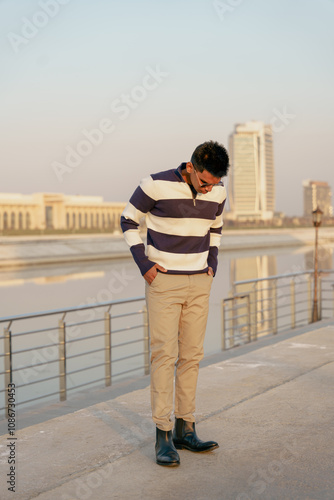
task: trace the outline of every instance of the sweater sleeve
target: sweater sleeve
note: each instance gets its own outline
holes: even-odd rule
[[[220,245],[223,223],[223,218],[222,216],[226,198],[219,205],[218,210],[216,214],[216,218],[210,228],[210,245],[208,259],[208,266],[212,268],[215,276],[217,271],[218,263],[218,249]]]
[[[149,260],[145,252],[145,247],[140,235],[139,229],[140,219],[143,217],[154,207],[155,199],[151,197],[153,194],[153,179],[149,177],[144,179],[143,179],[131,197],[121,216],[121,226],[124,236],[126,242],[129,246],[133,257],[140,270],[141,274],[144,275],[155,263]]]

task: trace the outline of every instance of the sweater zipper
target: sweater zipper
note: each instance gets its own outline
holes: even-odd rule
[[[193,202],[194,207],[196,207],[196,196],[193,192],[190,186],[189,187],[189,188],[192,194]]]

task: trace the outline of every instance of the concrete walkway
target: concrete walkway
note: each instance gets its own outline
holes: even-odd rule
[[[220,499],[317,500],[334,500],[334,324],[281,340],[277,337],[273,344],[251,349],[245,354],[238,355],[238,348],[229,359],[201,368],[198,387],[197,410],[197,432],[202,439],[216,439],[221,447],[212,453],[197,454],[184,450],[180,451],[181,465],[176,468],[164,468],[155,464],[154,445],[155,430],[150,417],[149,386],[62,416],[21,429],[16,434],[16,493],[7,490],[5,475],[9,473],[8,456],[8,434],[1,436],[1,498],[21,500],[32,499],[45,500],[170,499],[195,500]]]

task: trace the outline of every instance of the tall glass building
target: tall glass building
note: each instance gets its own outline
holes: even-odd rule
[[[314,210],[318,207],[323,211],[325,216],[332,216],[333,214],[331,202],[332,193],[329,184],[326,182],[307,180],[303,181],[304,207],[304,216],[310,216]]]
[[[228,185],[230,209],[229,218],[239,220],[267,220],[273,217],[275,209],[275,189],[272,126],[258,121],[252,121],[241,124],[237,124],[234,131],[229,138],[229,149],[231,160],[231,168],[229,176],[229,187]]]

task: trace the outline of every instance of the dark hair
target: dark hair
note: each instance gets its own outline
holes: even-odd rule
[[[215,177],[221,177],[226,176],[229,168],[229,157],[225,147],[217,142],[211,140],[203,143],[196,148],[192,155],[191,159],[191,163],[201,172],[204,170],[206,170]]]

